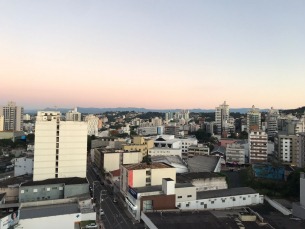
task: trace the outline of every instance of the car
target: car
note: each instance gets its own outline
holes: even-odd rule
[[[105,214],[103,210],[104,209],[100,209],[100,216],[103,216]]]
[[[116,198],[113,198],[113,203],[117,203],[118,202]]]
[[[86,228],[97,228],[97,225],[94,223],[93,223],[86,225],[85,229]]]

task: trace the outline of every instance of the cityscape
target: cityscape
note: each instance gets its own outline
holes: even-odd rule
[[[224,0],[156,1],[79,1],[58,1],[11,0],[0,3],[0,229],[200,229],[305,229],[305,149],[304,56],[305,50],[304,41],[305,1],[230,1]]]

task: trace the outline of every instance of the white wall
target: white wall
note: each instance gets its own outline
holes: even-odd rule
[[[182,152],[181,148],[174,149],[170,148],[172,149],[164,148],[153,148],[148,150],[148,155],[155,156],[159,155],[168,156],[180,156],[181,159],[182,157]]]
[[[33,158],[29,158],[24,157],[20,158],[16,158],[15,161],[14,172],[14,176],[20,176],[26,174],[33,174]]]

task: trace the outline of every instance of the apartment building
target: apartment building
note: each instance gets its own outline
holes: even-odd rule
[[[293,165],[297,165],[298,163],[298,158],[299,154],[298,147],[298,141],[299,137],[298,134],[294,135],[290,135],[286,132],[284,131],[280,131],[275,135],[274,142],[274,148],[275,154],[279,160],[285,164]]]
[[[79,177],[82,178],[86,177],[87,127],[87,123],[76,121],[60,121],[60,111],[38,111],[36,121],[35,140],[34,163],[34,175],[33,180],[35,181],[53,178]]]
[[[66,121],[81,121],[81,113],[77,112],[77,108],[74,108],[76,109],[67,112],[66,115]]]
[[[164,134],[167,135],[173,135],[178,138],[179,136],[180,138],[180,130],[179,126],[170,126],[168,125],[164,127]]]
[[[176,112],[174,116],[174,119],[179,120],[183,118],[183,119],[187,121],[189,120],[189,116],[190,112],[187,110],[181,110],[177,112]]]
[[[271,107],[271,109],[267,111],[267,116],[266,121],[267,119],[267,129],[268,137],[274,137],[274,136],[278,130],[278,122],[279,112],[278,110]]]
[[[0,117],[3,116],[3,131],[14,131],[14,130],[18,131],[22,131],[23,129],[23,122],[24,108],[19,106],[18,105],[17,107],[15,102],[8,102],[8,105],[6,106],[0,106]],[[1,128],[1,123],[0,126]]]
[[[135,164],[140,163],[143,159],[142,153],[139,151],[132,151],[128,152],[123,150],[118,150],[106,148],[98,148],[94,149],[94,162],[100,170],[105,170],[103,171],[108,172],[120,169],[121,164]]]
[[[194,157],[194,156],[201,155],[208,155],[210,154],[210,150],[208,146],[201,144],[197,144],[199,145],[190,145],[188,148],[186,156],[182,153],[183,155],[183,159],[187,159],[187,160]]]
[[[297,166],[300,167],[300,168],[305,166],[305,132],[301,133],[299,133],[299,136],[297,144],[298,144],[298,149]]]
[[[162,184],[162,178],[170,178],[176,181],[176,169],[168,165],[161,163],[152,163],[148,164],[144,163],[138,163],[140,164],[126,165],[121,165],[121,173],[120,186],[120,190],[124,196],[126,196],[130,188],[139,187],[153,186]]]
[[[23,114],[23,120],[29,121],[30,119],[31,121],[31,118],[29,114],[25,114],[24,116]]]
[[[245,149],[243,145],[236,143],[231,143],[233,144],[229,144],[226,149],[226,162],[235,165],[241,165],[245,164]]]
[[[147,155],[148,151],[148,149],[150,149],[154,147],[154,143],[153,139],[146,138],[137,136],[135,138],[134,136],[132,143],[126,143],[121,145],[121,149],[125,151],[138,151],[142,152],[143,157]]]
[[[229,122],[230,114],[230,110],[229,105],[226,104],[226,101],[224,101],[224,103],[215,108],[215,124],[217,127],[217,134],[222,134],[223,131],[228,131],[228,127],[227,125]]]
[[[251,110],[248,110],[247,117],[247,132],[250,133],[252,129],[253,130],[261,130],[261,114],[259,110],[256,110],[254,105],[253,105]]]
[[[179,138],[180,142],[180,147],[182,151],[182,157],[183,159],[187,159],[188,157],[188,151],[189,147],[193,146],[197,146],[198,140],[195,138],[190,138],[182,137],[184,138]]]
[[[172,112],[169,112],[165,113],[165,121],[168,121],[173,120],[174,116],[174,113]]]
[[[3,131],[4,129],[4,115],[0,115],[0,131]]]
[[[162,124],[162,118],[156,117],[152,119],[151,122],[152,126],[157,127],[157,126],[161,126]]]
[[[252,130],[249,134],[248,140],[249,144],[249,155],[250,163],[255,162],[267,162],[267,148],[268,138],[267,133],[261,130]]]
[[[97,136],[98,134],[98,125],[100,120],[97,118],[99,117],[97,117],[92,114],[89,115],[85,117],[85,122],[87,122],[88,129],[87,134],[87,135],[92,136],[92,135]]]

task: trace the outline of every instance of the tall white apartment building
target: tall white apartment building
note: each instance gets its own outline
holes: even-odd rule
[[[23,120],[24,108],[19,106],[18,105],[17,107],[15,102],[8,102],[8,105],[6,106],[0,106],[0,116],[4,116],[3,126],[3,130],[11,130],[22,131],[23,129]]]
[[[0,131],[3,131],[4,129],[4,116],[2,115],[0,115]]]
[[[226,101],[224,101],[224,103],[215,108],[215,123],[217,127],[217,134],[221,134],[224,131],[228,131],[228,125],[230,117],[230,110],[229,105],[226,104]]]
[[[30,121],[28,120],[32,120],[31,119],[29,114],[25,114],[24,116],[23,114],[23,120]]]
[[[252,130],[250,129],[261,130],[261,115],[260,110],[256,110],[254,105],[253,105],[251,110],[248,110],[247,117],[247,132],[250,133],[251,131]]]
[[[66,115],[66,121],[81,121],[81,113],[77,112],[77,108],[74,108],[76,109],[67,112]]]
[[[99,118],[95,116],[92,114],[89,115],[85,117],[85,122],[87,122],[88,128],[87,135],[93,136],[91,135],[97,136],[98,134],[98,124]]]
[[[278,122],[279,112],[278,110],[271,107],[271,108],[267,113],[267,129],[268,137],[274,137],[274,136],[278,130]]]
[[[87,122],[69,121],[60,121],[60,111],[38,111],[36,122],[35,135],[34,167],[33,178],[34,181],[56,178],[78,177],[85,178],[86,176],[87,129]]]
[[[250,163],[257,162],[267,162],[267,148],[268,138],[266,132],[265,132],[261,130],[252,130],[249,134],[248,140],[249,142],[249,149]]]
[[[178,111],[176,114],[175,112],[174,118],[178,120],[182,119],[182,118],[186,120],[187,122],[189,119],[189,113],[191,113],[187,110],[182,110]]]

